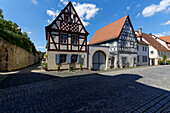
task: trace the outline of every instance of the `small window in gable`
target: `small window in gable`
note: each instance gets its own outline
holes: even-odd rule
[[[65,21],[68,22],[69,22],[69,15],[65,15]]]
[[[60,43],[65,44],[67,43],[67,36],[63,35],[60,35]]]

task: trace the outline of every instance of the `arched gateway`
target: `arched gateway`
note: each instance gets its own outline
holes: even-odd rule
[[[101,51],[98,51],[94,53],[93,58],[93,69],[96,70],[104,70],[106,67],[106,57],[105,53]]]

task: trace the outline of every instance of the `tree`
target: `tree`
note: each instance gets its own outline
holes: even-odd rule
[[[2,13],[3,13],[3,10],[0,9],[0,18],[4,19],[2,18],[4,17]]]
[[[167,56],[165,55],[163,55],[163,60],[164,62],[167,58]]]
[[[22,34],[21,29],[22,28],[18,28],[20,27],[14,22],[14,24],[12,21],[8,20],[8,21],[4,19],[3,10],[0,9],[0,35],[1,39],[5,40],[22,48],[26,50],[31,53],[36,54],[36,49],[34,45],[28,36],[26,32],[23,32]]]

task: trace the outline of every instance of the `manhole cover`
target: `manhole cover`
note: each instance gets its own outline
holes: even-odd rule
[[[132,89],[136,89],[137,88],[133,85],[127,85],[128,88]]]

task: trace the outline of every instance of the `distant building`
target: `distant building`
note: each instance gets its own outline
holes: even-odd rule
[[[105,69],[123,67],[136,66],[137,62],[137,40],[132,24],[128,15],[124,17],[100,29],[96,31],[96,32],[92,38],[89,43],[88,54],[88,68],[90,69],[97,70],[101,70]]]
[[[138,43],[137,50],[137,65],[140,66],[145,65],[149,65],[149,43],[148,45],[145,41],[141,40],[144,39],[140,36],[137,36]],[[139,32],[141,32],[142,29],[140,28]]]
[[[45,27],[46,31],[47,49],[47,56],[48,70],[56,70],[58,65],[59,67],[60,65],[60,69],[69,69],[69,66],[73,66],[74,69],[79,69],[81,63],[83,68],[87,68],[87,37],[89,33],[87,32],[80,19],[78,15],[71,2],[70,1],[57,17],[51,24]]]
[[[170,36],[163,36],[165,37],[160,37],[156,39],[167,48],[170,50]]]
[[[145,43],[149,44],[149,64],[152,65],[158,65],[158,61],[163,59],[163,55],[167,55],[168,58],[170,58],[170,50],[167,49],[169,48],[167,48],[159,42],[156,40],[155,36],[154,36],[151,34],[142,33],[142,31],[140,32],[136,31],[135,34],[136,32],[137,37],[142,37],[142,39]]]

